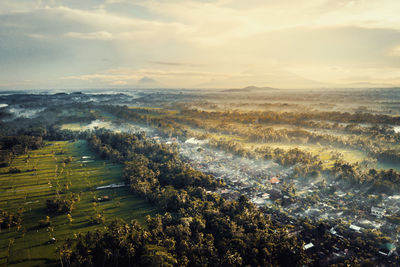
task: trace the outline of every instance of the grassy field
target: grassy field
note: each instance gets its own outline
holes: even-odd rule
[[[70,123],[61,125],[61,130],[83,131],[88,130],[92,130],[96,128],[94,127],[102,128],[106,128],[110,127],[111,124],[112,123],[108,121],[96,120],[89,123]]]
[[[367,157],[365,153],[359,150],[351,149],[337,148],[315,145],[317,144],[294,144],[278,143],[270,142],[260,143],[248,141],[246,138],[234,135],[230,135],[219,133],[209,133],[210,136],[216,139],[222,138],[228,141],[233,141],[237,142],[241,144],[245,147],[252,150],[260,146],[266,145],[274,149],[278,148],[286,150],[297,148],[315,155],[319,156],[323,163],[324,167],[332,167],[335,161],[332,157],[332,153],[340,153],[342,156],[344,161],[351,163],[361,162]],[[202,131],[193,130],[201,135]]]
[[[324,146],[320,146],[312,144],[294,144],[272,143],[267,144],[272,148],[279,148],[287,150],[295,148],[298,148],[302,150],[318,156],[322,161],[325,167],[332,167],[335,161],[332,157],[332,153],[340,153],[342,156],[344,161],[351,163],[360,162],[367,157],[366,156],[365,153],[361,151],[352,149],[335,148],[331,148]]]
[[[54,251],[66,238],[71,237],[74,233],[83,232],[103,226],[90,224],[90,217],[96,213],[95,209],[105,215],[106,222],[118,217],[128,221],[136,219],[143,223],[146,215],[156,213],[155,208],[151,206],[144,200],[132,195],[127,187],[97,190],[96,187],[122,182],[121,177],[122,167],[97,158],[95,154],[89,150],[86,141],[78,141],[74,142],[50,142],[42,149],[30,152],[15,159],[11,166],[20,169],[21,173],[11,174],[7,173],[8,168],[0,168],[0,208],[9,211],[15,211],[20,208],[24,208],[22,228],[19,232],[15,227],[8,229],[2,229],[0,236],[0,265],[6,264],[9,245],[13,241],[10,251],[9,265],[16,266],[32,266],[57,265],[57,256]],[[81,193],[81,201],[76,203],[71,214],[73,219],[72,223],[69,222],[66,214],[48,214],[46,208],[46,200],[54,198],[57,187],[65,192]],[[47,215],[51,218],[51,228],[37,229],[39,221],[45,219]],[[112,200],[104,202],[99,202],[94,206],[93,198],[107,196]],[[63,160],[72,156],[72,162],[64,164]],[[57,240],[53,245],[48,241],[53,237]],[[36,171],[27,171],[35,168]]]

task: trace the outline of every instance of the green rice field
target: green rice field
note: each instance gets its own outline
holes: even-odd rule
[[[152,215],[156,213],[156,209],[144,200],[130,193],[128,187],[96,190],[96,187],[105,186],[122,182],[122,166],[113,164],[97,157],[88,147],[86,141],[78,141],[72,142],[63,141],[59,142],[48,142],[44,148],[30,152],[15,159],[10,167],[20,168],[21,173],[8,173],[9,167],[0,168],[0,209],[16,213],[18,209],[23,209],[22,227],[18,230],[16,226],[9,229],[1,229],[0,238],[0,266],[6,265],[15,266],[50,266],[59,265],[56,247],[61,245],[65,239],[72,237],[74,234],[104,227],[102,224],[94,225],[90,224],[90,217],[97,213],[103,213],[107,223],[118,217],[128,222],[133,219],[143,223],[147,215]],[[54,199],[57,189],[64,194],[76,193],[80,195],[80,201],[74,204],[71,223],[66,214],[49,214],[46,209],[46,199]],[[51,226],[38,229],[39,220],[45,220],[46,216],[50,216]],[[102,198],[106,196],[109,201],[93,202],[93,198]],[[65,159],[73,159],[68,163],[64,163]],[[55,238],[55,242],[51,242],[51,238]]]

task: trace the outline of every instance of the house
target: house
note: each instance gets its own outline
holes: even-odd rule
[[[262,198],[267,199],[271,198],[270,197],[270,194],[268,193],[263,193],[262,196]]]
[[[278,184],[280,182],[278,178],[277,177],[273,177],[268,181],[272,184]]]
[[[385,208],[377,207],[371,207],[371,215],[375,216],[379,218],[381,218],[385,216],[386,210]]]
[[[110,196],[102,196],[104,197],[99,197],[94,200],[96,202],[102,202],[108,201],[112,200],[108,197]]]
[[[350,227],[349,228],[359,233],[360,233],[361,227],[354,225],[350,225]]]
[[[230,190],[228,189],[224,189],[220,191],[220,194],[225,194],[230,193]]]
[[[309,243],[305,245],[304,246],[304,250],[307,250],[315,246],[314,245],[314,244],[310,242],[311,243]]]
[[[380,248],[379,253],[385,256],[390,256],[396,249],[395,245],[391,243],[385,243],[380,246]]]
[[[105,186],[96,187],[96,190],[106,189],[113,188],[118,188],[128,186],[124,183],[115,183],[117,184],[112,184]]]
[[[334,228],[333,226],[329,231],[331,234],[336,235],[337,233],[337,232]]]
[[[341,191],[336,191],[335,194],[340,198],[344,198],[342,197],[346,196],[346,193],[345,193]]]

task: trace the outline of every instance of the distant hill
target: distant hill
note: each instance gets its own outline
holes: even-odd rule
[[[229,89],[221,91],[223,92],[261,92],[266,91],[279,90],[279,89],[271,87],[263,87],[251,86],[247,86],[247,87],[235,89]]]
[[[138,84],[144,84],[149,85],[147,84],[152,84],[159,83],[154,79],[150,78],[146,76],[144,77],[142,77],[138,82]]]
[[[143,77],[137,81],[137,83],[135,86],[135,88],[161,88],[165,87],[163,84],[156,80],[150,77],[145,76]]]

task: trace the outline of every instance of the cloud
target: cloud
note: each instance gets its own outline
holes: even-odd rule
[[[179,62],[161,61],[148,61],[152,64],[164,66],[170,66],[174,67],[175,66],[180,67],[178,66],[193,67],[205,67],[205,64],[192,64]]]
[[[114,81],[108,84],[115,86],[121,86],[126,85],[129,83],[126,81]]]
[[[44,8],[48,12],[59,15],[65,20],[77,22],[81,25],[89,26],[95,29],[99,29],[101,31],[119,35],[123,37],[127,33],[137,33],[150,32],[156,34],[156,33],[169,32],[173,31],[177,32],[185,30],[185,26],[178,22],[167,22],[152,20],[148,20],[111,13],[104,9],[84,10],[75,9],[63,6],[55,7],[54,8],[48,7]]]
[[[397,45],[390,49],[390,53],[389,53],[391,56],[400,57],[400,45]]]
[[[158,65],[173,66],[183,66],[187,64],[175,62],[158,61],[150,61],[150,63]]]
[[[83,33],[75,32],[69,32],[64,34],[64,36],[72,38],[82,39],[93,40],[112,40],[114,39],[113,34],[110,33],[105,31],[100,31],[96,32]]]
[[[374,81],[396,83],[399,77],[395,69],[399,68],[400,18],[397,13],[400,8],[400,0],[358,0],[348,1],[326,0],[299,0],[295,3],[291,0],[272,1],[258,0],[168,0],[108,0],[104,1],[54,0],[1,0],[0,5],[0,82],[7,80],[32,80],[32,87],[45,84],[48,80],[65,82],[61,86],[91,86],[112,85],[125,86],[136,85],[141,78],[149,77],[169,86],[188,87],[201,85],[229,87],[236,84],[250,84],[279,86],[279,80],[284,87],[302,85],[315,86],[359,80],[363,76],[369,83]],[[102,60],[106,56],[109,60]]]
[[[214,27],[208,28],[212,33],[218,30],[226,32],[232,30],[231,34],[253,34],[257,32],[297,27],[341,27],[345,26],[381,28],[393,27],[400,28],[400,19],[396,12],[400,7],[400,2],[396,0],[343,1],[331,0],[298,0],[295,5],[291,0],[274,1],[254,0],[244,1],[238,0],[198,1],[189,0],[185,1],[174,0],[170,1],[156,0],[148,1],[126,1],[141,5],[155,13],[167,16],[172,20],[177,20],[201,29],[203,25],[207,26],[214,22]]]
[[[25,35],[27,36],[34,39],[46,39],[49,37],[42,34],[39,34],[29,33]]]

